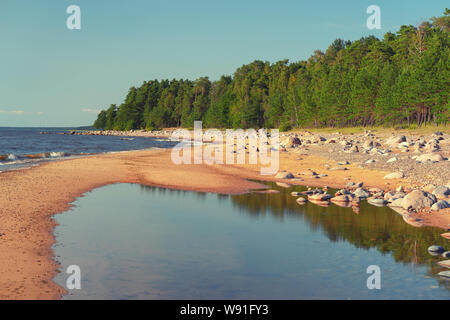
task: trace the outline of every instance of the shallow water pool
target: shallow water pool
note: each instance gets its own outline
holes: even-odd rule
[[[62,264],[55,281],[64,287],[68,276],[65,271],[69,265],[78,265],[81,270],[81,290],[71,290],[63,299],[450,299],[450,282],[436,275],[444,269],[435,263],[444,259],[428,255],[427,247],[436,243],[450,250],[450,242],[439,235],[443,230],[432,228],[417,228],[406,224],[398,214],[386,207],[378,208],[363,202],[359,213],[334,205],[322,207],[309,203],[299,206],[289,192],[305,190],[303,187],[282,188],[270,183],[264,183],[281,192],[276,194],[222,195],[172,190],[128,184],[109,185],[95,190],[76,200],[72,209],[54,217],[60,225],[56,227],[55,259]],[[367,267],[375,264],[381,269],[381,290],[367,288]]]

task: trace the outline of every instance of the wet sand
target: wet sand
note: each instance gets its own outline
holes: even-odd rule
[[[53,259],[53,252],[51,248],[54,243],[53,229],[55,225],[53,215],[67,210],[75,199],[95,188],[114,183],[134,183],[178,189],[222,193],[226,194],[247,192],[264,186],[245,179],[277,180],[270,176],[260,176],[258,165],[176,165],[171,161],[170,150],[145,150],[96,155],[81,158],[49,162],[33,168],[0,173],[0,299],[59,299],[65,291],[52,281],[59,267]],[[344,187],[349,178],[353,181],[364,181],[365,186],[382,188],[386,190],[394,189],[399,183],[406,187],[408,182],[400,180],[382,180],[386,172],[363,169],[349,165],[347,171],[327,171],[325,167],[331,161],[313,156],[301,156],[290,153],[280,153],[280,170],[288,170],[295,174],[307,169],[312,169],[319,173],[325,173],[329,176],[318,179],[310,177],[302,177],[303,181],[283,181],[289,183],[316,186]],[[439,220],[433,219],[433,214],[429,214],[427,223],[433,225],[450,223],[449,215],[439,215]]]

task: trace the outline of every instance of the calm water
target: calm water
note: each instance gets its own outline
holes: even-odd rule
[[[108,152],[143,149],[148,148],[166,148],[175,145],[175,143],[162,139],[139,137],[134,137],[130,140],[120,139],[124,137],[108,136],[93,136],[65,135],[57,133],[67,132],[69,128],[0,128],[0,171],[4,171],[15,168],[32,166],[41,162],[71,156],[79,156],[84,154]],[[26,155],[33,155],[37,158],[30,159]],[[49,132],[52,134],[40,134],[41,131]]]
[[[429,256],[426,249],[430,244],[439,244],[450,250],[449,241],[441,237],[442,230],[431,228],[417,228],[407,225],[399,215],[387,208],[379,208],[363,203],[358,215],[349,208],[343,208],[333,205],[327,208],[309,203],[303,206],[298,205],[289,193],[294,190],[305,190],[302,186],[288,189],[275,187],[283,192],[279,194],[249,194],[232,196],[180,191],[126,184],[116,184],[97,189],[77,200],[71,210],[55,217],[59,225],[55,230],[57,242],[54,248],[57,261],[61,262],[61,272],[54,280],[65,287],[67,266],[75,264],[81,267],[82,290],[71,290],[66,299],[311,299],[450,299],[450,282],[435,275],[444,269],[435,263],[443,258]],[[381,269],[381,290],[367,290],[368,265],[378,265]]]

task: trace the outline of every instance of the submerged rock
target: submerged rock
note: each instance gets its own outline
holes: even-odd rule
[[[300,198],[296,199],[296,202],[301,205],[305,204],[307,201],[307,199],[302,197],[298,197]]]
[[[450,279],[450,271],[441,271],[443,272],[439,272],[438,275],[442,277]]]
[[[438,264],[443,267],[450,268],[450,260],[446,260],[442,261],[439,261]]]
[[[433,245],[427,248],[429,249],[427,249],[429,252],[441,254],[442,253],[445,251],[443,247],[437,245]]]

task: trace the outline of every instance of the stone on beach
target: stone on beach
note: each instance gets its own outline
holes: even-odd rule
[[[339,195],[332,198],[331,199],[332,202],[349,202],[353,200],[353,199],[350,195],[344,194],[340,195]]]
[[[384,176],[384,179],[399,179],[404,178],[404,174],[401,172],[395,172],[388,174]]]
[[[386,161],[387,163],[391,163],[396,161],[399,159],[397,157],[393,157]]]
[[[383,199],[379,198],[369,198],[368,200],[368,204],[369,203],[376,206],[385,206],[383,205],[387,202]]]
[[[354,196],[361,199],[364,199],[369,197],[369,193],[367,193],[364,189],[360,188],[359,188],[357,189],[353,192],[353,194]]]
[[[450,188],[449,188],[445,186],[437,186],[432,193],[434,195],[439,199],[445,199],[450,196]]]
[[[450,208],[450,203],[444,200],[441,200],[435,203],[431,206],[431,211],[436,211],[447,208]]]
[[[280,179],[290,179],[294,178],[294,175],[292,173],[288,172],[278,172],[275,176],[275,178]]]
[[[302,197],[298,197],[300,198],[296,199],[296,202],[299,204],[305,204],[307,201],[307,199]]]
[[[444,159],[441,154],[437,153],[426,153],[428,154],[423,154],[417,157],[415,160],[420,162],[424,162],[428,161],[437,162],[444,160]]]
[[[436,197],[433,195],[428,193],[421,190],[415,190],[404,197],[402,204],[404,209],[408,210],[412,210],[419,211],[419,210],[431,207],[436,201]]]
[[[308,196],[309,201],[310,200],[317,201],[326,201],[333,197],[332,196],[332,195],[324,193],[323,194],[319,193],[320,194],[315,194]]]

